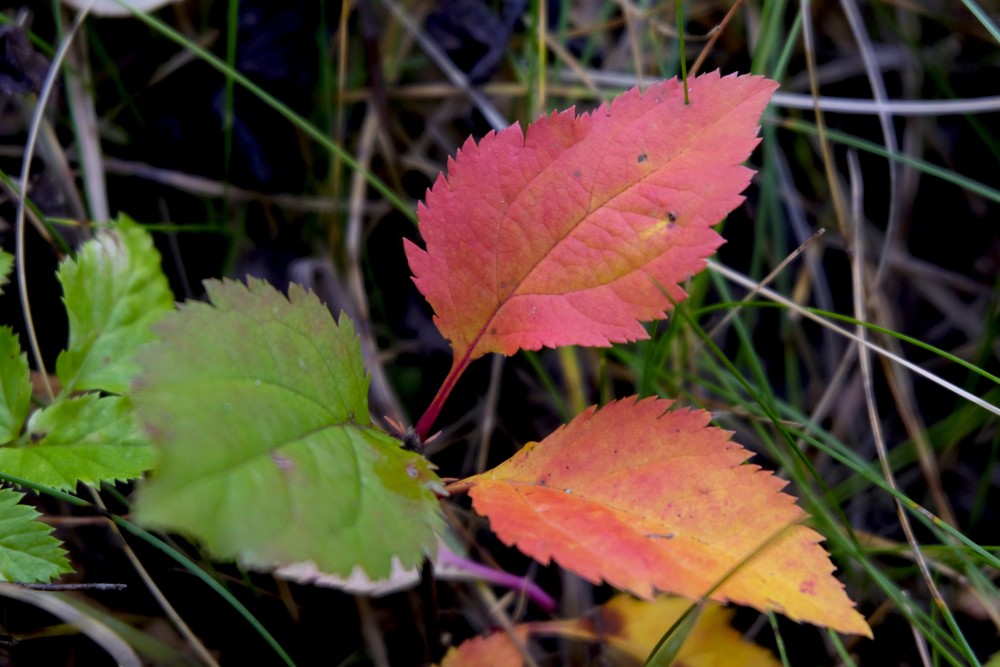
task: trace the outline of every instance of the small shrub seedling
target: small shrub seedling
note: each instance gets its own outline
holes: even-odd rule
[[[675,407],[669,399],[629,397],[587,411],[490,471],[445,484],[419,450],[468,364],[485,355],[570,345],[605,346],[649,337],[641,323],[661,319],[685,294],[679,284],[699,270],[723,240],[712,228],[739,204],[752,172],[742,165],[757,143],[758,120],[777,84],[761,77],[709,74],[690,79],[688,105],[676,79],[629,91],[591,113],[561,112],[465,144],[418,208],[423,247],[406,241],[406,253],[417,286],[435,312],[434,322],[453,350],[453,366],[428,408],[412,429],[408,447],[372,421],[367,404],[368,381],[353,324],[344,314],[336,322],[316,296],[293,284],[285,296],[263,281],[206,281],[208,302],[187,302],[174,311],[148,235],[126,219],[97,237],[60,271],[71,328],[70,345],[55,367],[63,388],[52,404],[28,417],[28,366],[9,330],[0,331],[4,402],[0,410],[0,470],[29,482],[61,489],[151,473],[139,485],[134,516],[144,526],[175,531],[199,540],[216,556],[262,570],[306,562],[322,573],[346,577],[359,571],[376,580],[437,557],[448,528],[440,505],[466,493],[500,540],[534,559],[649,600],[658,592],[744,605],[850,634],[872,635],[833,574],[833,565],[782,480],[745,461],[751,456],[701,410]],[[9,489],[0,490],[0,520],[16,526],[23,538],[4,541],[4,579],[43,582],[68,569],[58,543]],[[469,641],[447,664],[475,664],[476,651],[517,651],[492,639]],[[631,597],[621,596],[601,609],[618,620],[638,615]],[[620,650],[640,658],[650,647],[610,633]]]
[[[78,483],[94,486],[101,482],[136,478],[153,465],[154,451],[136,420],[130,397],[123,395],[138,369],[133,358],[136,348],[153,339],[151,324],[173,307],[173,299],[149,234],[123,216],[113,231],[102,232],[82,247],[76,258],[63,261],[58,272],[70,325],[69,344],[56,360],[57,391],[50,387],[50,403],[31,413],[32,384],[26,355],[20,351],[17,338],[10,328],[0,326],[0,469],[6,478],[15,477],[35,488],[74,490]],[[0,580],[23,582],[44,582],[71,570],[61,547],[45,526],[36,522],[34,509],[17,504],[23,495],[7,488],[0,489],[0,520],[5,528],[0,534]],[[6,256],[2,275],[9,273],[11,256]]]

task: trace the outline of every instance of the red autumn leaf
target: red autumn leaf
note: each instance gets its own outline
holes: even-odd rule
[[[731,601],[848,633],[871,636],[871,630],[832,575],[833,565],[819,543],[823,537],[799,523],[807,516],[781,488],[787,483],[754,465],[744,465],[751,453],[730,440],[731,433],[708,425],[710,414],[695,410],[665,411],[672,401],[650,399],[612,403],[597,412],[592,408],[539,443],[530,443],[498,468],[451,485],[450,491],[468,490],[476,511],[490,519],[493,531],[505,542],[546,565],[551,559],[593,583],[603,581],[649,600],[656,589],[697,600],[747,557],[756,554],[710,596],[719,602]]]
[[[492,351],[510,355],[518,350],[576,344],[598,347],[647,337],[639,322],[660,319],[672,303],[686,296],[677,283],[704,267],[704,261],[723,241],[711,228],[739,204],[752,172],[741,165],[757,143],[758,118],[778,84],[757,76],[721,77],[716,71],[689,80],[690,104],[684,105],[682,87],[676,79],[655,84],[642,93],[633,88],[598,110],[578,116],[573,108],[538,119],[523,136],[518,124],[476,142],[469,139],[419,207],[420,230],[428,249],[406,242],[406,253],[418,287],[434,309],[437,327],[453,346],[456,367]]]

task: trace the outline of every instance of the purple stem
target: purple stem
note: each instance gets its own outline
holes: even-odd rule
[[[548,613],[554,612],[557,606],[556,601],[536,584],[528,579],[486,566],[460,556],[456,554],[440,543],[436,561],[442,566],[454,568],[489,583],[519,591]]]

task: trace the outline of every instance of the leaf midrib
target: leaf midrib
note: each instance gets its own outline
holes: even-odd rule
[[[658,174],[668,164],[650,172],[623,187],[600,203],[595,209],[592,205],[586,214],[567,229],[566,233],[548,248],[515,283],[508,296],[501,300],[498,293],[499,277],[499,243],[494,249],[494,288],[497,304],[487,316],[470,343],[467,352],[463,357],[471,356],[476,347],[502,308],[515,297],[526,296],[518,291],[554,251],[585,223],[594,211],[602,209],[624,193],[633,189],[647,179]],[[670,162],[686,153],[697,140],[710,129],[714,128],[733,112],[736,107],[746,102],[746,98],[739,100],[719,115],[716,120],[696,134],[687,135],[691,138],[682,150],[678,151]],[[532,184],[559,161],[555,160],[532,177],[529,181],[505,207],[497,228],[497,240],[503,234],[502,229],[507,218],[509,209],[530,189]],[[653,106],[634,120],[633,123],[661,108]],[[634,273],[642,270],[657,258],[653,258],[628,273]],[[582,144],[587,137],[567,148],[574,148]],[[603,286],[623,277],[619,276],[612,280],[595,286]],[[605,158],[607,149],[601,159],[602,163]],[[546,294],[543,296],[555,296],[555,294]],[[648,90],[642,94],[649,94]],[[610,141],[605,148],[611,145]]]

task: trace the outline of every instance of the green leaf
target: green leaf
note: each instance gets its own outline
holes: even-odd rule
[[[3,294],[3,286],[9,282],[9,274],[12,272],[14,257],[5,251],[0,250],[0,294]]]
[[[152,466],[154,452],[135,419],[129,399],[121,397],[100,397],[96,394],[87,394],[71,399],[63,399],[34,413],[28,421],[27,431],[16,446],[0,447],[0,469],[7,473],[28,479],[36,483],[61,489],[73,489],[79,481],[92,486],[104,481],[135,478]]]
[[[142,344],[152,340],[151,325],[173,307],[173,298],[160,266],[160,257],[148,233],[123,215],[118,225],[100,232],[80,249],[75,260],[66,260],[58,271],[69,319],[69,346],[57,359],[56,372],[66,393],[84,390],[100,390],[113,393],[124,393],[138,368],[133,361],[134,351]]]
[[[31,386],[29,368],[26,355],[21,352],[17,338],[9,327],[0,327],[0,444],[9,442],[17,438],[30,408]]]
[[[162,342],[142,349],[137,360],[145,369],[133,385],[137,411],[160,452],[156,474],[140,490],[136,510],[139,520],[151,526],[174,529],[201,538],[219,557],[239,559],[247,565],[262,567],[311,559],[324,572],[346,576],[358,565],[373,579],[388,576],[394,554],[405,568],[414,566],[435,549],[435,532],[443,526],[434,490],[442,488],[429,463],[371,424],[367,404],[367,379],[352,322],[342,314],[339,326],[315,296],[293,284],[289,300],[263,281],[251,280],[248,286],[230,281],[205,283],[213,304],[188,303],[157,326]]]
[[[60,542],[51,535],[51,528],[35,520],[40,514],[32,507],[18,503],[24,496],[8,488],[0,488],[0,580],[21,583],[48,582],[60,574],[72,571]]]

